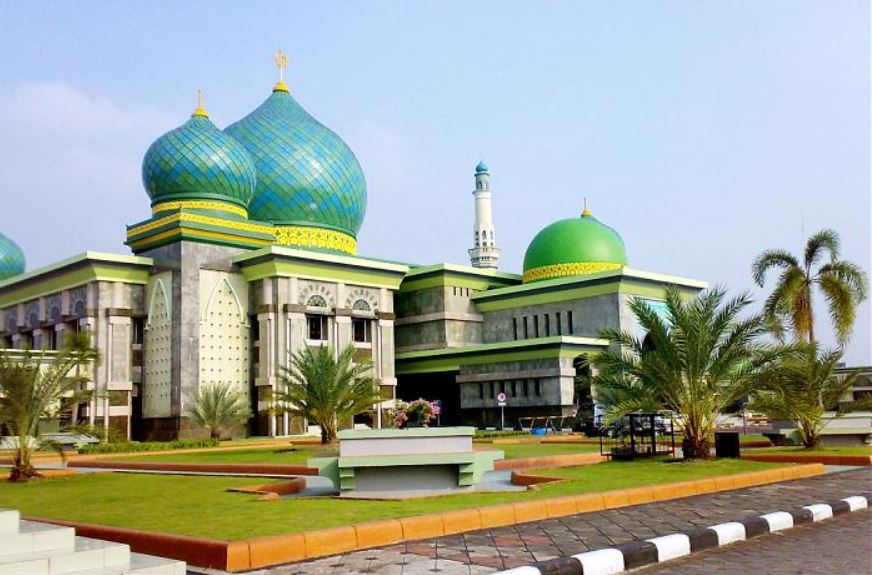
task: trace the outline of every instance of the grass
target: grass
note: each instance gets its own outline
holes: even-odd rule
[[[282,464],[305,464],[309,458],[336,455],[335,447],[307,446],[296,446],[296,447],[237,449],[232,450],[218,448],[206,451],[186,453],[136,454],[117,458],[118,461],[133,461],[191,463],[259,463]],[[570,444],[518,444],[516,445],[476,446],[480,449],[498,449],[504,451],[506,458],[510,459],[587,452],[598,452],[599,446]]]
[[[856,446],[834,447],[819,447],[811,449],[806,449],[800,446],[783,446],[781,447],[764,448],[754,451],[754,453],[777,454],[787,454],[800,456],[805,455],[811,456],[816,455],[847,455],[872,456],[872,446]]]
[[[537,491],[463,494],[404,501],[377,501],[339,500],[331,498],[287,499],[271,502],[259,502],[249,495],[226,492],[228,487],[263,483],[257,478],[156,475],[146,474],[100,473],[21,484],[0,483],[0,508],[20,509],[23,514],[227,540],[231,540],[345,525],[371,520],[393,518],[501,503],[510,503],[556,496],[672,482],[772,468],[783,465],[739,460],[717,460],[688,463],[649,460],[630,462],[612,462],[589,466],[544,470],[544,474],[565,476],[566,481],[544,485]]]

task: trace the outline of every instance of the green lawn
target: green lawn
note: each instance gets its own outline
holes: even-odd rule
[[[339,500],[331,498],[287,499],[271,502],[259,502],[251,495],[226,492],[227,487],[261,483],[257,478],[188,476],[112,473],[84,474],[74,477],[19,484],[0,483],[0,508],[20,509],[26,515],[72,520],[228,540],[346,525],[369,520],[401,517],[491,504],[514,502],[564,495],[678,481],[771,468],[781,464],[728,460],[687,463],[651,460],[632,462],[612,462],[580,467],[545,470],[541,473],[564,476],[568,481],[542,485],[539,491],[465,494],[406,501],[371,501]]]
[[[207,451],[186,453],[134,454],[118,457],[117,461],[137,461],[187,463],[259,463],[282,464],[305,464],[309,458],[336,455],[335,448],[315,446],[290,446],[279,448],[225,449],[217,448]],[[539,444],[489,445],[476,445],[476,449],[496,449],[504,451],[506,458],[532,457],[585,452],[598,452],[599,447],[592,445],[562,444]]]
[[[827,447],[820,447],[812,449],[806,449],[802,447],[795,447],[789,446],[783,447],[762,448],[752,453],[763,453],[767,454],[772,453],[799,455],[849,455],[872,456],[872,446]]]

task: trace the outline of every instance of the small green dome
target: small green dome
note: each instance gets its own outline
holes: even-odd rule
[[[488,168],[486,164],[482,161],[480,161],[477,165],[475,169],[476,173],[488,173]]]
[[[247,209],[255,188],[255,166],[248,153],[242,145],[216,127],[199,107],[192,117],[183,125],[161,136],[148,148],[143,161],[142,174],[144,186],[152,201],[152,206],[165,202],[191,200],[228,202]]]
[[[613,229],[594,218],[586,209],[581,217],[561,220],[553,223],[546,227],[535,236],[525,253],[523,281],[527,282],[599,272],[622,267],[627,265],[626,250],[621,236]]]
[[[25,270],[25,257],[23,252],[17,244],[3,234],[0,234],[0,281],[5,280],[17,275],[22,274]]]

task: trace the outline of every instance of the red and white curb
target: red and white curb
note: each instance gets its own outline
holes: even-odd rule
[[[613,547],[591,551],[567,557],[556,558],[531,565],[498,572],[496,575],[609,575],[678,558],[703,550],[727,545],[767,534],[786,530],[798,525],[822,521],[838,515],[868,508],[872,502],[872,494],[863,494],[825,503],[809,505],[790,511],[781,511],[681,533],[677,533],[640,541],[635,541]]]

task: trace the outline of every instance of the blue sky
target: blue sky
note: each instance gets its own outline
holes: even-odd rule
[[[457,2],[23,2],[0,0],[0,200],[0,229],[23,246],[32,268],[87,249],[123,252],[124,225],[145,219],[150,213],[139,175],[141,159],[150,142],[188,117],[201,87],[214,122],[223,127],[245,115],[267,97],[277,75],[270,56],[279,47],[291,55],[288,82],[301,105],[347,140],[361,161],[369,186],[368,213],[359,239],[361,254],[422,263],[442,261],[466,262],[471,236],[473,167],[482,156],[491,168],[498,241],[506,270],[518,271],[527,244],[539,229],[557,219],[577,215],[587,195],[595,216],[622,232],[632,267],[697,278],[764,296],[749,280],[750,260],[765,247],[799,250],[805,234],[830,226],[842,232],[844,257],[870,268],[870,14],[865,1]],[[864,307],[847,357],[853,363],[871,363],[869,305]]]

